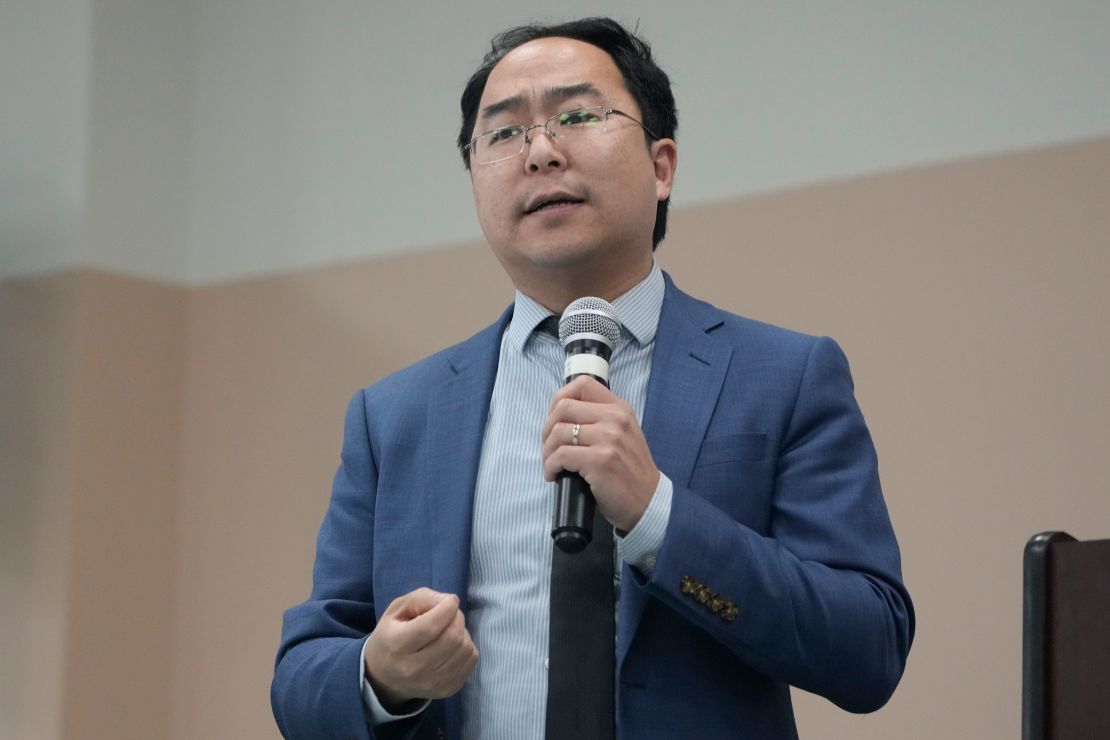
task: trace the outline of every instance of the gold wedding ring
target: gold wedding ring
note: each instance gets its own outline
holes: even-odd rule
[[[572,428],[571,443],[577,446],[579,443],[579,435],[581,428],[581,424],[575,423]]]

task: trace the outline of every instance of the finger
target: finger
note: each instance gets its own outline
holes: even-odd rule
[[[449,595],[425,587],[421,587],[394,599],[387,608],[383,616],[391,616],[404,621],[410,620],[432,609],[445,598]]]
[[[425,647],[412,656],[413,662],[410,667],[414,674],[425,677],[421,680],[424,689],[432,691],[431,697],[447,695],[454,692],[463,682],[476,661],[477,650],[464,624],[462,613],[458,612],[454,618],[451,625]],[[450,691],[441,694],[442,688],[452,686]],[[459,674],[465,668],[466,674]]]
[[[541,433],[545,442],[554,426],[559,423],[579,423],[584,426],[588,424],[595,424],[613,416],[615,409],[611,404],[585,401],[569,398],[564,398],[553,402]],[[562,440],[570,444],[570,435],[563,435]]]
[[[423,649],[436,640],[439,636],[450,624],[459,610],[458,597],[450,593],[429,610],[407,621],[398,624],[395,646],[402,652],[414,653]]]
[[[560,388],[553,397],[552,405],[559,400],[565,398],[603,403],[613,400],[617,397],[603,384],[591,376],[582,375]]]
[[[543,438],[543,448],[545,454],[562,445],[583,446],[589,444],[585,438],[589,435],[589,431],[593,425],[586,423],[561,421],[552,422],[549,430]]]
[[[600,400],[613,395],[610,389],[602,382],[596,378],[590,375],[579,375],[570,382],[564,385],[562,390],[573,396],[586,400],[596,399]]]
[[[603,424],[577,424],[565,422],[559,422],[553,426],[551,432],[542,442],[541,459],[545,465],[550,457],[563,447],[572,448],[586,448],[603,442],[606,438],[606,432]],[[574,434],[576,426],[578,431],[577,439]]]
[[[442,670],[452,663],[457,661],[460,654],[465,656],[477,650],[465,625],[464,616],[460,610],[456,615],[451,625],[440,634],[435,641],[428,646],[428,653],[429,665],[438,670]]]
[[[471,642],[452,653],[446,662],[441,665],[435,674],[442,679],[437,687],[439,696],[443,697],[452,695],[462,688],[478,663],[479,655],[477,648]]]
[[[549,482],[555,481],[560,473],[565,472],[577,473],[586,477],[585,471],[590,468],[591,449],[582,446],[576,447],[564,445],[559,447],[543,459],[544,479]]]
[[[478,651],[466,629],[460,612],[455,624],[441,636],[440,641],[448,644],[435,668],[435,674],[439,679],[437,687],[443,696],[451,695],[461,688],[478,662]]]

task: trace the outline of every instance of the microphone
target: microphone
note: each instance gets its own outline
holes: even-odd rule
[[[566,355],[564,370],[566,384],[582,374],[593,377],[608,388],[609,360],[619,338],[621,326],[613,306],[606,301],[595,297],[583,297],[572,302],[564,311],[559,323],[559,333]],[[556,546],[565,553],[578,553],[585,549],[592,539],[596,502],[587,482],[577,473],[563,471],[557,476],[553,523],[551,535]]]

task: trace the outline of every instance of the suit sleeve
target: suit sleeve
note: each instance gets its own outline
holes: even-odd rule
[[[751,667],[772,678],[824,696],[848,711],[870,712],[885,704],[901,677],[914,631],[913,607],[901,580],[899,551],[881,492],[873,444],[854,396],[846,358],[833,340],[819,339],[810,347],[787,426],[776,454],[768,536],[743,525],[693,491],[675,485],[667,533],[650,579],[639,575],[636,583],[711,635]],[[698,588],[710,599],[697,599]]]
[[[277,723],[285,738],[363,738],[404,733],[416,726],[414,720],[391,723],[372,732],[366,716],[359,681],[363,641],[377,624],[373,591],[373,545],[374,501],[378,475],[370,446],[364,392],[358,392],[351,401],[346,414],[341,463],[335,475],[330,503],[318,535],[311,596],[307,601],[286,611],[271,690],[271,704]]]

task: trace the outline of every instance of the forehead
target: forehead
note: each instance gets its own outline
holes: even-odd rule
[[[489,76],[479,106],[483,108],[495,102],[514,96],[521,96],[531,103],[539,104],[545,91],[557,87],[590,83],[607,97],[618,96],[626,92],[621,74],[609,54],[598,47],[575,39],[554,37],[538,39],[524,44],[514,49],[495,65]]]

